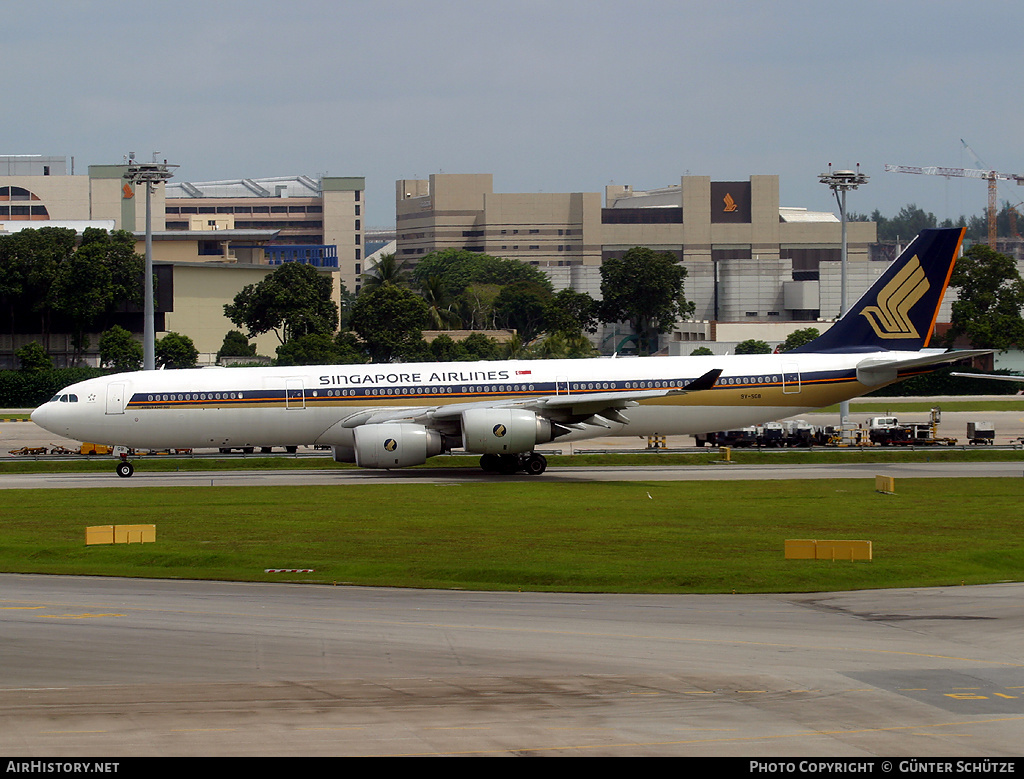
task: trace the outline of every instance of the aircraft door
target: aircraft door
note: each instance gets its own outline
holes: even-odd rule
[[[304,384],[303,379],[299,378],[290,378],[285,380],[286,386],[285,394],[286,402],[286,410],[305,409]]]
[[[567,377],[563,376],[558,376],[556,379],[556,395],[567,395],[570,391],[570,386]]]
[[[797,363],[793,362],[789,362],[783,364],[783,380],[782,385],[784,394],[797,394],[801,392],[801,381],[799,367]]]
[[[112,382],[107,385],[106,404],[105,412],[107,415],[120,414],[124,414],[126,402],[126,391],[127,385],[123,382]]]

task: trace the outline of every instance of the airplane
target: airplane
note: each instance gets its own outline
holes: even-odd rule
[[[784,418],[853,398],[883,386],[991,351],[928,349],[939,308],[963,239],[962,229],[925,229],[839,321],[811,343],[782,354],[672,357],[649,357],[241,368],[208,368],[121,373],[84,381],[68,387],[32,412],[32,420],[50,432],[67,438],[133,448],[238,448],[310,445],[330,445],[335,460],[366,468],[393,469],[423,464],[429,457],[460,448],[479,455],[484,471],[540,475],[548,466],[537,445],[613,436],[679,435],[742,427]],[[123,453],[116,469],[121,477],[132,476],[133,465]]]

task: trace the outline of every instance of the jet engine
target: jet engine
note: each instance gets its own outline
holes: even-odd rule
[[[467,451],[484,454],[507,454],[531,451],[535,445],[553,440],[555,433],[551,422],[531,411],[516,409],[482,408],[465,410],[461,416],[463,446]]]
[[[355,428],[354,435],[355,462],[359,467],[388,469],[406,467],[423,464],[427,458],[441,453],[444,443],[441,434],[420,425],[404,423],[400,424],[370,424]]]

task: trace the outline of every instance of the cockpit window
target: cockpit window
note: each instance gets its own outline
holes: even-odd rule
[[[78,402],[78,396],[74,394],[63,394],[61,395],[57,395],[52,398],[50,402]]]

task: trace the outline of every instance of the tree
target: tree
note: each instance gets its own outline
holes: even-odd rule
[[[99,346],[101,364],[112,368],[118,372],[139,370],[143,364],[144,356],[142,345],[124,328],[115,325],[100,335]]]
[[[257,351],[257,344],[250,344],[247,338],[240,332],[236,330],[230,330],[225,336],[220,349],[217,353],[216,359],[219,363],[222,357],[246,357],[255,356]]]
[[[690,356],[709,356],[715,354],[710,348],[705,346],[701,346],[691,351]]]
[[[607,322],[625,321],[631,325],[639,340],[640,353],[645,354],[652,352],[657,335],[668,331],[677,319],[692,315],[695,305],[684,300],[684,284],[686,269],[669,253],[657,252],[645,247],[636,247],[629,250],[620,258],[610,258],[601,265],[602,293],[601,318]]]
[[[332,298],[332,281],[330,276],[321,273],[311,266],[291,261],[282,265],[257,284],[244,287],[235,297],[233,303],[224,305],[225,316],[236,325],[247,329],[250,338],[273,330],[282,344],[291,338],[313,333],[333,334],[338,324],[338,309]]]
[[[392,284],[398,286],[407,286],[409,279],[409,274],[405,270],[405,261],[399,261],[394,253],[387,253],[381,255],[375,265],[369,270],[361,275],[362,291],[374,289],[385,284]]]
[[[104,229],[86,228],[78,248],[55,267],[50,296],[54,312],[68,317],[73,325],[72,343],[79,354],[88,347],[86,330],[101,324],[120,304],[141,302],[142,294],[141,278],[144,271],[144,259],[134,251],[135,243],[133,235],[125,231],[108,232]]]
[[[198,358],[198,351],[189,337],[174,332],[170,332],[155,343],[155,359],[157,366],[167,369],[192,368],[196,366]]]
[[[957,261],[949,284],[957,290],[958,298],[952,305],[951,326],[945,337],[950,346],[959,336],[965,336],[973,347],[1004,350],[1024,344],[1024,320],[1021,313],[1024,308],[1024,283],[1013,260],[983,244],[976,244]]]
[[[494,302],[494,313],[496,324],[500,327],[515,329],[527,343],[546,330],[546,317],[552,297],[550,292],[543,287],[529,282],[517,282],[502,288]]]
[[[428,278],[419,292],[427,304],[431,329],[442,330],[450,329],[460,323],[460,317],[455,311],[456,298],[449,295],[440,277],[433,276]]]
[[[461,361],[469,359],[469,354],[465,346],[462,342],[456,342],[449,336],[445,334],[441,334],[430,343],[430,351],[432,359],[444,362]]]
[[[474,332],[464,339],[462,343],[467,353],[468,359],[481,360],[492,360],[499,359],[501,352],[501,346],[495,339],[491,338],[480,332]]]
[[[537,268],[518,260],[497,257],[467,250],[449,249],[428,254],[418,261],[412,275],[414,286],[422,290],[431,277],[439,278],[445,289],[447,295],[454,298],[462,294],[465,289],[473,284],[479,284],[504,286],[518,282],[532,282],[551,292],[551,283],[545,274]]]
[[[768,343],[762,340],[748,339],[748,340],[738,343],[734,351],[736,355],[751,354],[769,354],[772,350]]]
[[[580,335],[584,332],[596,332],[599,321],[599,305],[588,294],[577,292],[571,289],[563,289],[556,293],[549,301],[544,317],[548,333],[560,333],[568,339]]]
[[[51,370],[53,367],[52,359],[43,347],[38,342],[34,341],[14,352],[20,363],[20,370],[25,373],[34,373]]]
[[[818,329],[813,327],[809,327],[796,330],[789,334],[783,343],[780,346],[780,352],[787,352],[811,342],[821,334]]]
[[[352,311],[351,328],[362,340],[369,355],[374,362],[386,362],[405,359],[414,359],[426,352],[421,333],[429,322],[428,305],[411,291],[393,285],[387,284],[360,294]]]

